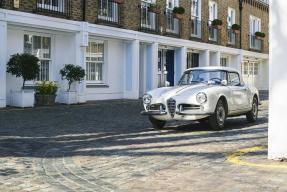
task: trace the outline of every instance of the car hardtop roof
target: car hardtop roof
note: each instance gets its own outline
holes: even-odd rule
[[[210,66],[206,67],[198,67],[190,68],[184,71],[187,72],[193,70],[221,70],[231,72],[236,72],[240,74],[240,72],[236,69],[229,67],[213,66]]]

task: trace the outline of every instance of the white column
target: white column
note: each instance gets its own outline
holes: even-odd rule
[[[186,47],[183,47],[176,49],[175,54],[175,84],[179,81],[183,73],[186,69],[187,61],[187,49]]]
[[[157,88],[158,86],[158,49],[159,46],[158,43],[152,43],[152,44],[147,46],[147,71],[147,77],[146,75],[147,83],[147,91]]]
[[[81,32],[76,35],[76,65],[81,66],[86,72],[86,55],[85,57],[86,48],[88,45],[89,38],[88,29],[88,23],[84,22],[82,24],[82,28]],[[78,96],[78,102],[81,103],[85,103],[86,101],[86,78],[77,86]]]
[[[7,22],[3,21],[0,21],[0,43],[1,41],[0,50],[0,108],[6,107],[6,72],[7,54]]]
[[[220,64],[221,52],[217,51],[219,52],[214,52],[210,53],[210,65],[213,66],[220,66]]]
[[[208,50],[204,50],[206,51],[201,52],[199,58],[199,66],[202,67],[209,66],[210,64],[210,51]]]
[[[139,97],[139,49],[139,40],[134,40],[126,44],[126,51],[125,68],[125,72],[124,93],[124,97],[128,99],[138,99]]]
[[[271,33],[270,48],[271,50],[269,70],[270,78],[270,84],[269,92],[270,90],[269,109],[269,117],[268,140],[268,157],[271,159],[287,158],[287,124],[286,126],[287,106],[286,98],[287,92],[287,68],[286,61],[287,39],[285,25],[283,25],[287,23],[287,1],[271,1],[271,6],[273,11],[271,11]]]
[[[230,62],[230,67],[234,68],[240,71],[241,71],[241,66],[243,61],[243,57],[241,53],[240,55],[235,55],[231,57]]]

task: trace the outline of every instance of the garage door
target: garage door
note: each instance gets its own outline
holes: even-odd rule
[[[243,80],[246,84],[257,87],[258,83],[258,78],[259,66],[259,62],[255,61],[244,61],[242,67],[242,72]]]

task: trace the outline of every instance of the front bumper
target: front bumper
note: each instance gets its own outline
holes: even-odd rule
[[[141,114],[144,115],[167,115],[167,112],[161,111],[163,112],[157,111],[142,111]]]

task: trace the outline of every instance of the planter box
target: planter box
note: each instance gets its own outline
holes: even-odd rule
[[[161,12],[160,8],[150,7],[149,6],[148,11],[156,14],[160,14]]]
[[[10,105],[16,107],[23,107],[21,108],[30,107],[34,107],[35,97],[34,99],[35,94],[34,90],[22,90],[20,91],[11,91],[11,101]]]
[[[39,95],[37,94],[35,95],[36,105],[41,106],[50,106],[55,104],[56,95]]]
[[[174,18],[179,19],[179,20],[183,19],[183,14],[173,13]]]
[[[78,102],[78,95],[76,91],[64,91],[66,92],[62,92],[62,98],[61,103],[66,104],[77,104]]]

